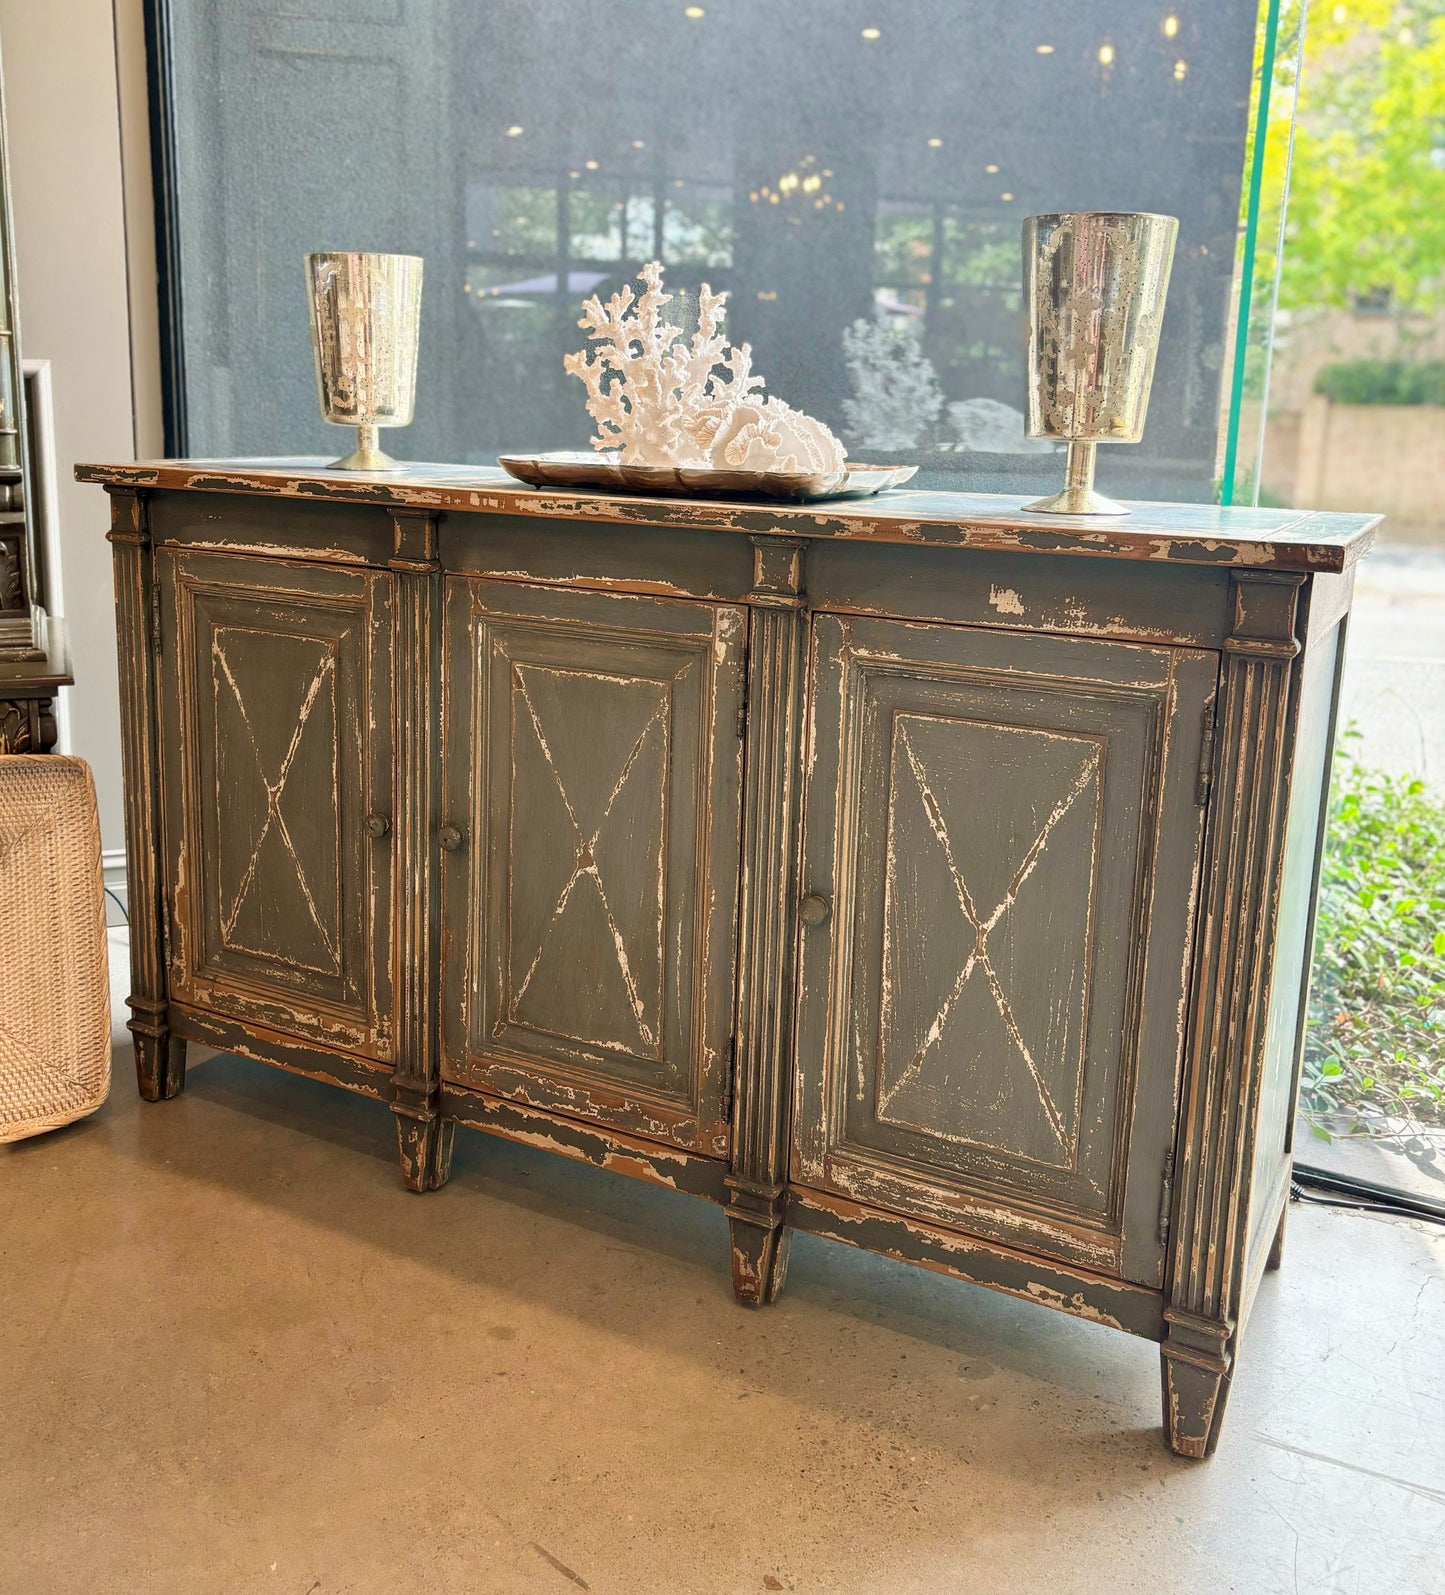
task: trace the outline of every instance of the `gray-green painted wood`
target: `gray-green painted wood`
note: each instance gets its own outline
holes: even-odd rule
[[[392,1044],[389,850],[366,829],[369,814],[390,815],[390,579],[383,575],[282,562],[190,553],[159,556],[162,761],[171,921],[171,995],[290,1034],[388,1058]]]
[[[1158,1284],[1163,1251],[1156,1214],[1164,1125],[1171,1125],[1182,1044],[1180,1027],[1145,1029],[1144,998],[1177,1013],[1184,995],[1176,926],[1186,921],[1201,822],[1194,794],[1164,782],[1166,743],[1180,737],[1177,697],[1199,706],[1215,680],[1214,657],[1161,649],[815,616],[803,889],[832,902],[829,920],[803,929],[794,1180],[945,1225],[949,1222],[1143,1283]],[[1126,1195],[1131,1182],[1154,1195],[1155,1224],[1136,1224],[1125,1260]],[[1160,883],[1156,858],[1186,860],[1186,868]],[[1130,1135],[1137,1120],[1147,1128],[1136,1152]],[[1157,922],[1168,950],[1150,947]]]
[[[793,1224],[1162,1341],[1165,1431],[1176,1452],[1201,1457],[1215,1444],[1257,1274],[1278,1252],[1314,886],[1351,565],[1372,536],[1372,518],[1142,506],[1127,525],[1037,524],[1014,502],[904,494],[864,505],[766,507],[537,494],[459,469],[347,480],[309,466],[179,463],[81,468],[111,489],[133,909],[131,1021],[141,1093],[157,1101],[182,1088],[186,1039],[221,1045],[391,1102],[405,1182],[419,1192],[445,1182],[452,1126],[461,1122],[724,1203],[737,1298],[759,1306],[778,1294]]]
[[[449,1079],[719,1155],[727,1151],[726,1095],[735,940],[744,615],[740,610],[638,596],[562,592],[509,583],[451,580],[447,597],[445,778],[449,821],[464,834],[445,876],[444,912],[449,944],[444,1048]]]

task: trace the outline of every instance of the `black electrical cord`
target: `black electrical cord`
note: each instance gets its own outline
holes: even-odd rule
[[[1296,1167],[1290,1189],[1291,1199],[1304,1203],[1380,1214],[1385,1216],[1422,1218],[1445,1225],[1445,1203],[1414,1195],[1349,1177],[1330,1174],[1317,1169]]]

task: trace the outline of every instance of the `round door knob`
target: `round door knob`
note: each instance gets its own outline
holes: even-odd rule
[[[455,852],[461,848],[464,840],[462,831],[455,826],[449,824],[441,827],[438,838],[442,848],[450,852]]]
[[[364,823],[365,830],[373,839],[380,839],[388,834],[390,827],[390,821],[387,816],[377,813],[373,813],[366,816]]]
[[[831,911],[831,904],[829,899],[817,893],[808,893],[802,900],[800,908],[800,916],[804,924],[810,926],[820,925],[828,918]]]

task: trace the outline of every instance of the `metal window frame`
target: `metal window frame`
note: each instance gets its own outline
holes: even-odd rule
[[[164,452],[171,457],[184,457],[188,451],[188,430],[185,402],[185,358],[178,198],[179,194],[172,0],[144,0],[143,8],[157,269],[163,436]]]

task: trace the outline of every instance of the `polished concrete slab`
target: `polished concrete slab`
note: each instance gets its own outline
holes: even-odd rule
[[[5,1594],[564,1595],[580,1590],[678,1595],[785,1590],[845,1595],[1081,1592],[1445,1595],[1445,1229],[1315,1208],[1294,1209],[1284,1270],[1263,1285],[1219,1455],[1204,1465],[1173,1460],[1159,1439],[1156,1348],[1107,1330],[808,1237],[798,1238],[786,1294],[775,1308],[749,1313],[731,1301],[722,1214],[703,1204],[462,1131],[449,1188],[421,1198],[400,1189],[387,1109],[238,1059],[206,1060],[174,1103],[139,1104],[121,1054],[113,1098],[92,1120],[0,1153],[0,1588]]]

